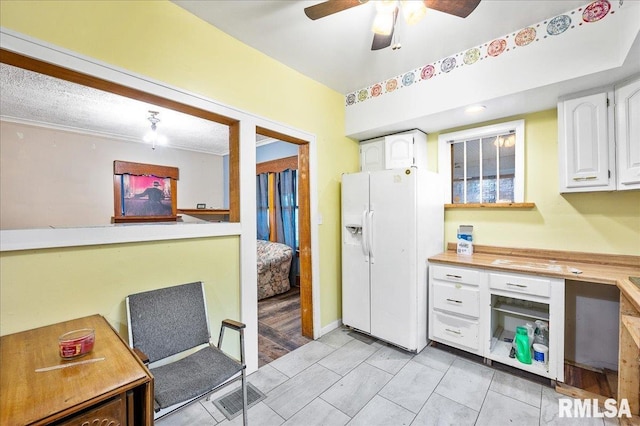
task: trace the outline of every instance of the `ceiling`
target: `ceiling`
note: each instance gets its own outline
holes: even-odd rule
[[[263,0],[219,1],[175,0],[173,2],[246,44],[311,78],[341,93],[346,94],[488,41],[505,34],[587,4],[585,0],[483,0],[466,19],[431,10],[423,20],[410,28],[399,15],[396,33],[403,48],[371,51],[372,33],[370,29],[375,7],[369,3],[314,21],[306,17],[303,9],[320,1]],[[140,142],[150,128],[149,111],[159,111],[158,131],[167,137],[169,146],[220,155],[228,153],[228,127],[220,124],[149,104],[2,64],[0,68],[0,111],[2,118],[19,122],[46,124],[66,129],[87,129],[105,136]],[[624,67],[524,93],[486,101],[487,113],[470,119],[463,111],[451,110],[351,136],[357,139],[364,139],[411,128],[417,128],[429,133],[470,123],[552,108],[560,95],[611,83],[629,75],[640,72],[640,37],[638,37]],[[271,142],[260,136],[259,144]]]
[[[586,4],[589,0],[483,0],[467,18],[461,18],[430,9],[424,19],[411,27],[398,15],[396,34],[403,47],[398,50],[386,49],[371,51],[372,36],[371,26],[375,11],[374,1],[313,21],[305,15],[304,8],[322,2],[318,1],[271,0],[267,1],[249,0],[221,0],[211,1],[189,0],[172,0],[178,5],[242,42],[311,78],[343,94],[349,93],[481,44],[503,35]]]
[[[372,37],[371,26],[375,11],[374,1],[313,21],[305,15],[303,8],[323,2],[321,0],[305,1],[275,0],[222,0],[210,1],[188,0],[171,0],[176,4],[242,42],[309,77],[345,95],[442,59],[448,56],[491,41],[501,36],[589,4],[591,0],[481,0],[476,9],[466,18],[461,18],[430,9],[423,20],[411,27],[398,15],[396,35],[403,48],[396,50],[389,48],[376,51],[371,50]],[[461,108],[443,111],[426,116],[348,134],[352,138],[362,140],[414,128],[430,133],[465,125],[553,108],[560,96],[613,83],[640,72],[640,36],[638,36],[623,67],[597,73],[528,91],[482,101],[487,110],[477,115],[470,115]],[[618,6],[620,0],[609,0],[613,5]],[[572,65],[559,63],[560,67]]]
[[[225,156],[228,152],[229,130],[228,126],[137,100],[92,88],[1,63],[0,68],[0,117],[6,121],[50,127],[67,131],[91,132],[92,134],[126,141],[143,143],[144,136],[151,130],[150,111],[158,111],[157,133],[165,137],[169,147]]]

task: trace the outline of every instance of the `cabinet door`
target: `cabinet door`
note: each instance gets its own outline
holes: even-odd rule
[[[58,425],[62,426],[91,425],[99,425],[122,426],[127,425],[126,412],[126,403],[123,395],[121,394],[108,401],[90,408],[80,414],[64,420]]]
[[[563,101],[559,105],[559,142],[560,192],[571,192],[609,190],[615,189],[615,180],[610,178],[610,173],[613,157],[609,151],[614,145],[609,136],[607,96],[606,92]]]
[[[367,332],[371,332],[370,289],[370,259],[368,253],[368,228],[366,224],[366,215],[369,210],[369,173],[355,173],[342,175],[342,238],[342,320],[345,325]],[[349,226],[360,226],[360,228],[346,228]]]
[[[411,167],[414,163],[414,144],[413,133],[408,134],[403,134],[387,136],[384,138],[385,142],[385,169],[406,168]]]
[[[628,84],[618,87],[615,92],[616,106],[616,133],[618,190],[640,189],[640,79]]]
[[[418,289],[417,276],[417,239],[415,231],[417,216],[415,201],[417,186],[416,173],[407,174],[393,170],[388,170],[383,172],[371,174],[370,234],[371,282],[371,333],[375,336],[410,350],[417,350],[416,333],[418,322],[426,323],[426,318],[417,318]]]
[[[360,143],[360,171],[370,171],[385,170],[385,142],[384,138],[374,140]]]

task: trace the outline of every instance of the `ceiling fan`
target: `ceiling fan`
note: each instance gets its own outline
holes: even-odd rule
[[[401,7],[405,20],[411,25],[421,20],[428,8],[460,17],[465,18],[476,8],[481,0],[426,0],[422,1],[412,0],[375,0],[377,12],[372,27],[374,34],[371,50],[378,50],[390,46],[392,41],[398,14]],[[367,3],[369,0],[328,0],[321,3],[305,8],[305,13],[310,19],[315,20]]]

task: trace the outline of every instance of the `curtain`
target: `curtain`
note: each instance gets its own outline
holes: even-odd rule
[[[257,239],[269,241],[269,229],[268,182],[268,173],[264,173],[256,176],[256,194],[257,216]]]
[[[297,171],[288,169],[284,171],[276,174],[276,219],[277,241],[286,244],[292,248],[294,255],[292,262],[290,276],[290,282],[295,285],[295,278],[297,274],[297,257],[295,256],[297,248],[297,182]]]

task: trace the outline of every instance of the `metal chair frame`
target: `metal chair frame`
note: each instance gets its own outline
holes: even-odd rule
[[[239,332],[240,352],[240,363],[242,367],[238,376],[233,376],[225,381],[215,386],[211,389],[200,395],[163,409],[156,409],[154,416],[154,421],[174,412],[204,398],[209,399],[212,394],[239,380],[241,381],[241,386],[243,395],[243,425],[247,426],[247,399],[244,333],[245,324],[240,322],[229,319],[225,319],[221,323],[220,331],[218,339],[217,347],[221,352],[225,329],[229,328]],[[131,295],[126,298],[126,303],[129,345],[153,373],[153,369],[165,365],[169,365],[177,360],[190,356],[182,352],[167,357],[150,363],[147,355],[143,353],[140,349],[135,347],[133,332],[131,309],[129,297],[136,295]],[[205,313],[209,345],[214,346],[211,340],[211,333],[204,289],[204,285],[200,282],[202,292],[204,315]],[[199,350],[208,346],[204,344],[193,348]],[[226,354],[228,358],[234,358]],[[153,291],[143,293],[152,293]]]

